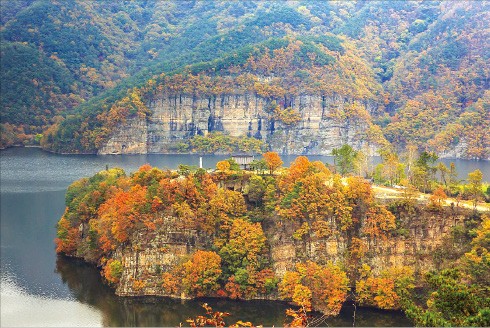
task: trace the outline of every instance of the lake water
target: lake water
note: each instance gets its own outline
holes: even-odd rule
[[[64,195],[67,187],[75,180],[85,176],[90,176],[106,167],[122,167],[128,174],[146,163],[162,168],[176,168],[179,164],[198,165],[199,155],[129,155],[123,156],[61,155],[51,154],[35,148],[12,148],[0,152],[1,266],[1,326],[177,326],[188,318],[203,313],[200,304],[206,301],[217,310],[230,312],[235,315],[229,322],[240,319],[267,326],[280,326],[284,324],[284,312],[289,306],[283,302],[257,301],[205,300],[183,301],[164,298],[123,298],[115,296],[113,291],[102,283],[97,269],[80,261],[57,256],[54,249],[55,227],[64,210]],[[405,326],[411,323],[399,312],[391,312],[362,308],[356,310],[356,326]],[[487,182],[490,177],[490,162],[479,162],[456,160],[457,169],[463,174],[478,168],[484,172]],[[353,326],[353,307],[346,305],[339,317],[327,320],[323,325],[336,326]],[[217,161],[227,158],[227,156],[203,156],[203,167],[214,167]],[[331,162],[331,158],[311,156],[312,159]],[[285,156],[284,161],[288,164],[296,156]]]

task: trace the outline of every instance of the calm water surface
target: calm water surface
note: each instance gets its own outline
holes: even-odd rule
[[[152,299],[144,298],[122,298],[115,296],[111,289],[103,285],[97,269],[80,261],[56,256],[54,249],[55,225],[64,210],[64,194],[69,184],[83,176],[90,176],[106,167],[121,167],[129,173],[145,163],[162,168],[175,168],[181,163],[196,166],[199,162],[199,155],[175,155],[79,156],[50,154],[34,148],[13,148],[0,152],[0,162],[1,256],[1,326],[177,326],[188,318],[203,313],[199,305],[205,301],[211,304],[214,309],[240,315],[240,319],[267,326],[282,326],[285,319],[284,312],[288,305],[280,302],[260,301],[249,302],[211,299],[184,302],[165,298]],[[401,313],[358,308],[356,314],[356,326],[403,326],[411,324]],[[463,177],[470,171],[480,167],[488,182],[490,175],[490,162],[478,162],[457,160],[455,164]],[[346,305],[339,317],[327,320],[323,325],[336,326],[352,326],[353,307]],[[214,167],[217,162],[228,156],[203,156],[204,167]],[[332,163],[330,157],[312,157],[311,159]],[[287,166],[296,156],[283,157]],[[239,319],[231,317],[230,323]]]

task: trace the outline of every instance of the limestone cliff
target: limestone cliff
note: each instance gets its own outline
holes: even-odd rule
[[[142,154],[147,153],[147,143],[148,127],[145,119],[133,118],[128,120],[115,132],[107,143],[99,150],[99,154]]]
[[[152,232],[145,231],[145,233],[139,232],[135,238],[138,242],[123,248],[119,248],[113,257],[120,260],[124,268],[120,281],[117,286],[116,293],[121,296],[154,295],[154,296],[163,295],[161,285],[161,273],[168,271],[175,265],[188,255],[195,251],[201,246],[205,244],[205,240],[200,237],[197,231],[191,230],[175,229],[176,223],[174,218],[165,218],[165,223],[160,230]]]
[[[434,255],[449,236],[454,226],[464,224],[465,216],[454,212],[447,218],[440,213],[420,212],[413,215],[405,216],[400,223],[404,228],[404,235],[395,235],[386,240],[370,240],[366,237],[361,238],[367,246],[364,262],[379,272],[391,267],[404,266],[410,266],[419,275],[437,268],[438,263]],[[275,273],[281,276],[288,270],[292,270],[297,261],[314,260],[322,262],[332,261],[338,263],[345,263],[348,250],[349,239],[345,237],[314,238],[306,243],[294,241],[285,230],[275,225],[270,227],[267,231],[271,245],[271,256],[273,260]]]
[[[121,279],[116,288],[116,294],[123,296],[137,296],[146,295],[185,298],[187,295],[168,295],[162,288],[161,273],[168,271],[172,266],[185,260],[198,249],[206,247],[207,240],[196,231],[175,231],[175,220],[167,218],[167,224],[159,231],[147,234],[141,233],[134,237],[134,242],[117,250],[113,257],[121,262],[124,268]],[[405,233],[391,236],[388,240],[370,240],[365,237],[361,238],[367,247],[363,262],[371,266],[376,274],[391,267],[410,266],[419,278],[427,271],[438,268],[440,263],[438,257],[443,250],[442,245],[450,237],[453,227],[464,224],[467,214],[461,210],[448,210],[444,212],[429,212],[419,209],[411,214],[402,215],[400,223]],[[282,277],[286,271],[293,270],[296,263],[311,260],[321,263],[330,261],[345,266],[347,260],[349,238],[345,236],[333,236],[322,238],[312,237],[311,241],[305,242],[294,240],[286,226],[267,219],[263,224],[270,247],[270,256],[273,269],[278,277]],[[272,294],[263,297],[274,299],[278,296]],[[230,188],[239,186],[230,184]]]
[[[131,119],[119,127],[106,144],[99,150],[99,154],[164,153],[175,152],[177,143],[187,140],[195,135],[205,135],[210,132],[219,131],[235,136],[249,136],[265,141],[270,148],[283,154],[330,154],[332,149],[347,143],[357,149],[367,145],[376,148],[376,140],[369,133],[370,122],[364,118],[337,118],[332,113],[341,111],[350,104],[342,97],[329,98],[324,96],[302,95],[278,101],[282,108],[289,107],[298,112],[302,118],[296,124],[288,125],[277,119],[269,110],[270,101],[255,94],[239,94],[208,97],[194,97],[183,94],[174,96],[166,94],[160,94],[148,104],[152,115],[147,119]],[[371,102],[361,104],[367,112],[371,112],[376,108]]]

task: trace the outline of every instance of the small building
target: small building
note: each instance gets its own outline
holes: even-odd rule
[[[234,155],[230,158],[233,160],[240,166],[240,169],[245,170],[249,170],[251,169],[251,165],[250,165],[254,159],[254,156],[252,155]]]

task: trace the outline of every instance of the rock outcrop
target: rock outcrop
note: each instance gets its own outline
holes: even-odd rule
[[[105,145],[99,150],[99,154],[162,153],[176,152],[176,146],[195,135],[204,135],[215,131],[227,133],[233,136],[249,136],[265,141],[269,147],[283,154],[330,154],[332,149],[347,143],[357,149],[366,145],[377,147],[372,143],[368,143],[368,132],[369,122],[364,118],[339,118],[332,115],[333,110],[342,112],[347,103],[342,97],[332,98],[309,95],[303,95],[278,101],[281,108],[290,107],[299,113],[301,118],[296,124],[287,125],[277,119],[270,109],[270,101],[254,94],[222,95],[218,97],[194,97],[182,94],[177,96],[161,95],[147,105],[152,113],[148,119],[131,119],[121,126]],[[363,106],[367,112],[372,112],[375,106],[366,102]]]
[[[438,260],[435,255],[445,240],[449,237],[453,227],[457,225],[464,225],[465,215],[455,213],[449,218],[445,218],[439,213],[425,212],[403,218],[404,234],[393,236],[385,240],[372,240],[366,237],[360,238],[366,246],[364,261],[377,273],[391,267],[408,266],[414,269],[419,275],[437,268]],[[286,271],[294,269],[294,265],[299,261],[313,260],[325,263],[329,261],[346,264],[349,240],[346,236],[330,237],[300,243],[292,240],[286,231],[275,226],[268,229],[267,234],[272,249],[271,254],[274,269],[277,275],[282,276]]]
[[[167,218],[167,224],[159,231],[146,234],[141,232],[133,238],[133,243],[117,250],[114,257],[122,263],[124,269],[115,293],[121,296],[170,296],[184,299],[186,295],[167,295],[162,287],[162,273],[167,271],[174,265],[186,259],[198,249],[205,248],[207,240],[196,231],[175,230],[175,220]],[[421,278],[423,274],[439,266],[437,255],[442,253],[444,241],[449,237],[454,226],[463,225],[466,215],[458,210],[447,209],[445,213],[418,211],[400,218],[405,233],[392,236],[386,240],[373,240],[366,237],[361,238],[366,247],[363,262],[371,266],[376,274],[391,267],[408,266],[414,269],[417,277]],[[265,220],[263,225],[270,247],[270,256],[272,267],[278,277],[282,277],[286,271],[294,269],[296,263],[312,260],[321,264],[330,261],[347,267],[349,237],[340,235],[312,239],[306,242],[293,239],[287,227],[272,220]],[[269,299],[274,299],[275,295],[268,295]]]
[[[158,296],[162,296],[161,279],[161,273],[168,271],[188,255],[196,251],[200,246],[204,245],[206,241],[201,238],[196,230],[192,230],[176,229],[176,220],[172,218],[164,218],[165,223],[160,230],[149,232],[150,231],[139,232],[135,239],[137,242],[123,248],[119,248],[113,257],[120,260],[124,269],[120,281],[117,286],[116,293],[121,296],[135,296],[139,295]]]
[[[124,125],[120,127],[105,145],[99,150],[99,154],[143,154],[147,153],[147,144],[148,126],[146,120],[138,118],[131,118],[124,123]]]

